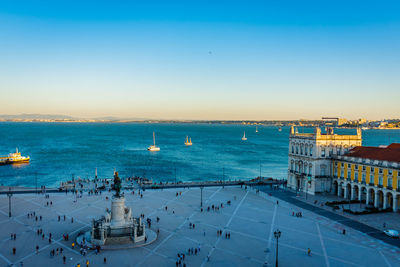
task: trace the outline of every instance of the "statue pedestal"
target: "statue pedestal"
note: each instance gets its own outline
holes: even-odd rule
[[[112,200],[111,211],[111,220],[110,224],[111,228],[116,228],[121,227],[125,225],[125,220],[124,216],[125,212],[125,200],[124,196],[118,197],[113,196]]]
[[[111,211],[107,210],[105,215],[100,219],[92,221],[92,230],[88,233],[91,244],[96,245],[105,246],[103,245],[109,246],[122,245],[125,247],[134,247],[141,244],[146,243],[145,238],[147,237],[144,223],[140,217],[136,218],[133,217],[131,209],[125,206],[125,199],[123,195],[121,196],[112,196]],[[157,236],[155,233],[152,238],[146,238],[154,241]],[[150,229],[149,233],[154,233]],[[82,237],[80,241],[84,240]]]

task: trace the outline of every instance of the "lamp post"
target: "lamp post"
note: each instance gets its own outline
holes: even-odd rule
[[[177,180],[176,169],[176,165],[174,170],[175,172],[175,186],[177,184]]]
[[[307,199],[308,191],[309,181],[307,177],[306,188],[306,201]]]
[[[200,186],[201,194],[201,204],[200,202],[201,205],[201,209],[203,206],[203,195],[202,197],[203,193],[203,190],[204,186]]]
[[[225,184],[225,179],[224,168],[223,169],[223,176],[222,174],[223,182],[223,189]]]
[[[12,195],[13,195],[11,191],[11,187],[9,187],[9,193],[8,191],[7,195],[9,199],[9,217],[11,217],[11,199]]]
[[[38,194],[37,187],[37,173],[35,173],[35,190],[36,194]]]
[[[276,265],[274,266],[278,267],[278,241],[281,235],[281,231],[278,229],[274,231],[274,237],[275,237],[277,241],[276,246]]]

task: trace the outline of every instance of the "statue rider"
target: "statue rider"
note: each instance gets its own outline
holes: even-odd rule
[[[114,175],[114,179],[113,190],[115,190],[116,194],[115,193],[115,197],[120,197],[121,184],[121,180],[118,175],[118,172],[115,172]]]

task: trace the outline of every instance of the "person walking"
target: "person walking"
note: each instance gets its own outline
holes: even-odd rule
[[[89,267],[89,260],[86,260],[86,267]]]
[[[309,248],[308,247],[307,252],[308,256],[311,256],[311,249]]]

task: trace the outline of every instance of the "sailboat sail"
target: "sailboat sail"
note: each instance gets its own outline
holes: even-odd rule
[[[242,138],[243,141],[247,140],[246,135],[245,137],[245,132],[244,130],[244,134]]]
[[[185,145],[187,146],[191,146],[192,144],[191,137],[190,140],[188,136],[186,136],[186,140]]]
[[[153,145],[149,146],[147,150],[152,151],[160,151],[160,148],[156,146],[155,141],[155,132],[153,132]]]

